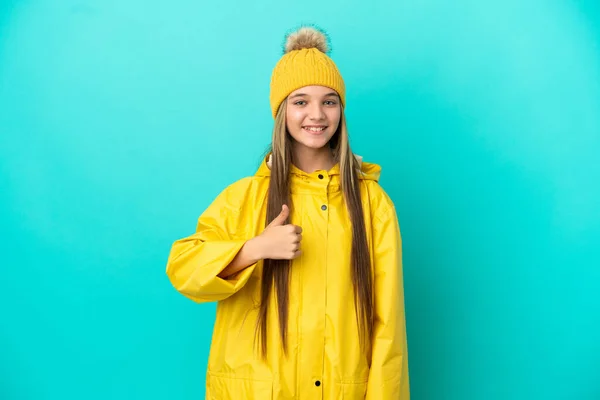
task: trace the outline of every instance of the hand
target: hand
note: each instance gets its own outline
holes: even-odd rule
[[[291,224],[284,224],[289,215],[289,209],[287,205],[283,205],[280,213],[265,229],[256,239],[260,239],[261,244],[263,259],[276,259],[291,260],[301,256],[300,244],[302,237],[302,228]]]

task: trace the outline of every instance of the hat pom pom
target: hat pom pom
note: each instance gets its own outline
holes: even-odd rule
[[[303,26],[286,36],[284,47],[284,53],[286,54],[292,51],[297,50],[315,48],[323,53],[327,54],[330,50],[329,42],[327,34],[323,31],[313,26]]]

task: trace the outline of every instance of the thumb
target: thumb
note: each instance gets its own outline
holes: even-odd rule
[[[284,204],[280,213],[268,226],[284,225],[287,218],[288,218],[289,214],[289,210],[288,206]]]

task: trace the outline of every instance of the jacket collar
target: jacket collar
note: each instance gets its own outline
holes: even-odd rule
[[[372,180],[378,182],[381,174],[381,166],[377,164],[364,162],[362,156],[354,154],[354,156],[358,161],[361,169],[358,175],[360,180]],[[333,177],[335,176],[338,180],[340,175],[339,162],[328,171],[318,170],[311,173],[307,172],[300,169],[293,164],[290,167],[290,173],[297,177],[312,178],[316,178],[319,173],[325,172],[328,176]],[[272,163],[271,160],[271,152],[263,159],[260,166],[254,175],[266,177],[270,176]]]

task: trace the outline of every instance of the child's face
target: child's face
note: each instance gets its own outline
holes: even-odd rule
[[[337,130],[340,121],[341,111],[340,99],[336,91],[326,87],[320,86],[306,86],[295,91],[290,94],[287,99],[286,120],[287,129],[291,136],[300,144],[315,149],[319,149],[326,145]]]

